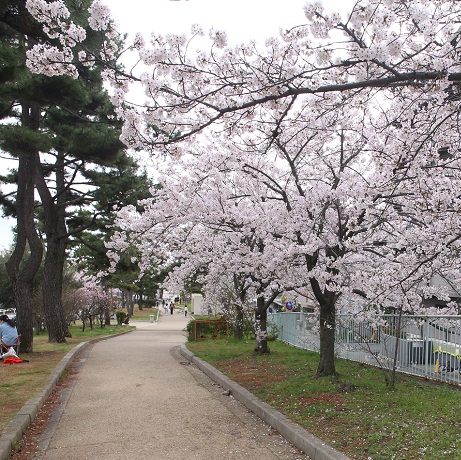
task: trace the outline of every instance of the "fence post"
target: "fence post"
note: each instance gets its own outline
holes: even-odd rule
[[[430,362],[429,355],[430,357],[429,343],[430,345],[429,338],[429,322],[427,316],[424,321],[424,328],[423,337],[425,341],[425,375],[428,375],[429,365],[429,360]]]

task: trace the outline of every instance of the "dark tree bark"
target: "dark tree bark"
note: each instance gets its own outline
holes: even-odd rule
[[[6,265],[7,272],[12,282],[14,299],[17,312],[18,331],[21,335],[21,352],[33,352],[33,320],[31,284],[40,267],[43,255],[43,245],[37,233],[34,220],[34,198],[36,165],[39,160],[38,152],[23,150],[19,155],[17,194],[17,235],[15,247],[11,256]],[[40,110],[37,104],[24,105],[22,107],[22,124],[34,130],[38,129],[40,114]],[[27,245],[30,253],[28,259],[24,261]]]
[[[320,305],[320,358],[316,376],[332,376],[336,375],[335,362],[335,310],[334,305],[328,304]]]
[[[62,296],[63,274],[68,241],[65,211],[66,207],[64,177],[64,163],[62,154],[58,154],[56,165],[56,176],[57,196],[53,199],[45,180],[45,175],[40,164],[37,164],[37,188],[42,202],[44,213],[44,226],[46,238],[46,250],[44,266],[43,293],[43,301],[46,323],[50,342],[65,343],[70,335],[62,304]]]
[[[143,303],[144,301],[142,293],[139,296],[138,303],[138,307],[141,312],[143,309]]]
[[[270,298],[266,298],[262,295],[258,295],[256,303],[255,317],[256,323],[256,344],[255,351],[259,353],[269,353],[270,351],[268,346],[267,335],[267,310],[272,303],[280,292],[273,292]]]
[[[256,326],[256,344],[255,351],[259,353],[269,353],[269,349],[267,341],[267,305],[264,296],[258,296],[257,301],[255,314]]]
[[[235,307],[235,312],[234,333],[234,338],[238,340],[243,340],[244,324],[244,315],[243,308],[241,304],[236,304]]]
[[[338,295],[329,291],[326,289],[322,290],[316,278],[310,280],[315,297],[319,303],[320,313],[320,359],[316,375],[317,377],[328,376],[336,376],[335,361],[335,347],[336,307],[335,307]]]
[[[126,303],[127,313],[130,317],[130,319],[133,315],[134,311],[134,303],[133,292],[130,290],[124,290],[124,296]]]

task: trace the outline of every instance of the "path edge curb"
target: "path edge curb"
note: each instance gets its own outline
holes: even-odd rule
[[[180,350],[182,355],[189,361],[194,364],[203,372],[225,390],[229,390],[231,395],[241,402],[244,406],[277,431],[286,439],[296,447],[301,450],[313,460],[352,460],[348,456],[338,451],[310,433],[302,427],[271,407],[270,405],[262,401],[240,385],[230,379],[221,372],[189,351],[185,345],[181,345]]]
[[[38,413],[62,377],[69,366],[82,351],[88,346],[97,342],[115,337],[132,332],[133,329],[118,334],[101,337],[88,341],[80,343],[69,351],[56,366],[50,374],[50,378],[45,385],[43,390],[26,402],[3,430],[0,435],[0,460],[9,460],[14,449],[14,445],[20,441],[32,422],[34,421]]]

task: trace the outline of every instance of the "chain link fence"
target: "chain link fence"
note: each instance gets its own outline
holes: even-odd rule
[[[383,315],[378,318],[366,321],[358,319],[352,315],[336,315],[336,333],[335,352],[338,357],[387,369],[395,367],[397,371],[441,381],[461,386],[461,316],[442,316]],[[278,339],[297,347],[313,351],[319,351],[319,343],[318,316],[312,313],[290,312],[268,314],[269,332],[277,335]]]

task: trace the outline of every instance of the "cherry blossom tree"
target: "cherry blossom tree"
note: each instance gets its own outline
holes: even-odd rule
[[[226,261],[227,251],[223,254],[223,247],[226,248],[226,244],[222,245],[217,242],[222,239],[214,233],[203,229],[200,240],[198,245],[195,238],[187,238],[181,246],[181,250],[174,253],[181,258],[180,262],[169,275],[164,284],[166,289],[171,292],[182,291],[193,279],[202,286],[202,291],[205,295],[204,300],[204,306],[209,312],[222,314],[230,319],[233,332],[235,338],[241,340],[244,336],[245,322],[254,326],[255,304],[255,294],[252,281],[248,274],[239,272],[235,273],[230,272],[236,267],[229,267]],[[202,257],[204,249],[206,253],[206,260]]]
[[[318,376],[334,373],[334,342],[336,305],[341,296],[370,312],[370,305],[400,305],[413,310],[420,304],[416,288],[431,277],[438,268],[410,250],[431,239],[423,219],[426,210],[407,204],[408,197],[416,197],[415,181],[407,171],[401,172],[401,156],[390,155],[376,144],[379,139],[368,135],[369,124],[374,123],[374,116],[358,111],[339,112],[342,123],[338,127],[338,111],[327,111],[323,100],[321,117],[312,107],[308,117],[301,115],[306,112],[298,108],[276,140],[264,144],[264,137],[255,143],[258,133],[254,133],[249,143],[218,143],[215,135],[213,146],[202,147],[190,161],[185,161],[182,169],[187,172],[177,178],[180,163],[176,161],[164,180],[163,187],[152,203],[144,202],[145,214],[136,217],[130,209],[120,215],[119,225],[126,228],[130,235],[141,235],[139,246],[147,248],[142,260],[148,261],[153,247],[145,242],[165,243],[165,235],[169,235],[167,250],[182,260],[193,258],[193,263],[209,265],[213,263],[234,267],[231,272],[254,278],[263,265],[267,271],[260,277],[256,295],[267,287],[264,283],[281,286],[277,293],[289,286],[299,288],[309,285],[319,305],[320,313],[320,362]],[[425,171],[447,170],[444,160],[437,163],[435,154],[434,162],[419,171],[420,179],[430,180]],[[241,252],[245,242],[256,249],[247,260]],[[267,305],[263,301],[256,311],[265,312]],[[263,255],[268,253],[270,260],[262,265]],[[376,158],[369,155],[370,151],[381,153]],[[122,246],[127,244],[127,237],[123,235]],[[452,238],[452,231],[444,233]]]
[[[206,291],[205,305],[219,305],[226,316],[231,318],[233,329],[234,338],[238,340],[243,340],[245,333],[245,324],[250,324],[254,326],[254,306],[252,300],[252,285],[251,280],[247,275],[236,273],[228,273],[225,264],[216,263],[213,267],[217,270],[207,274],[205,287]]]
[[[175,178],[171,175],[167,176],[152,201],[146,200],[141,203],[144,211],[140,216],[133,207],[125,209],[120,213],[117,225],[122,231],[109,246],[114,251],[127,250],[133,240],[138,246],[141,267],[171,263],[171,259],[181,262],[173,272],[167,285],[170,290],[182,289],[191,276],[202,270],[201,282],[208,286],[206,300],[210,303],[217,291],[228,287],[227,279],[231,276],[236,286],[234,305],[237,312],[236,323],[241,327],[244,313],[243,307],[256,299],[253,309],[256,315],[257,333],[257,351],[267,352],[266,327],[266,311],[268,306],[282,290],[272,274],[274,270],[273,254],[266,250],[261,236],[256,236],[249,223],[254,218],[251,200],[241,199],[237,202],[224,197],[235,188],[235,184],[223,182],[218,170],[212,171],[206,163],[203,170],[196,168],[195,175]],[[220,187],[224,196],[216,193],[214,186]],[[222,282],[217,286],[218,273],[222,276]],[[119,256],[113,252],[114,261],[118,262]],[[191,171],[189,163],[184,170]],[[253,295],[248,299],[248,290]]]
[[[209,51],[195,49],[190,42],[204,33],[194,26],[191,37],[153,34],[147,43],[138,35],[130,49],[138,53],[143,69],[141,74],[123,73],[108,65],[105,76],[113,87],[112,98],[124,123],[122,138],[126,145],[154,153],[166,149],[179,164],[181,154],[191,154],[200,160],[189,171],[197,171],[198,189],[182,178],[174,187],[165,187],[157,207],[146,204],[146,214],[137,218],[130,208],[119,215],[130,224],[111,249],[121,249],[130,235],[145,238],[142,263],[147,263],[153,252],[181,249],[186,236],[205,229],[236,238],[225,243],[228,266],[248,267],[252,275],[264,267],[258,278],[261,299],[286,286],[310,287],[319,303],[321,337],[319,375],[334,374],[334,341],[336,305],[346,298],[364,312],[379,311],[376,306],[398,305],[409,310],[419,305],[420,289],[435,272],[459,277],[459,228],[456,217],[459,211],[459,132],[458,123],[459,87],[459,2],[372,0],[356,2],[348,16],[325,12],[320,2],[308,2],[304,11],[307,23],[282,32],[280,37],[268,39],[263,50],[254,43],[230,47],[223,32],[213,31]],[[82,46],[84,35],[69,21],[62,3],[28,0],[29,9],[45,26],[45,31],[60,39],[60,45],[34,48],[29,53],[29,67],[37,72],[77,75],[75,61],[101,62],[118,50],[112,42],[98,55]],[[108,10],[95,1],[91,10],[94,29],[111,29]],[[141,85],[148,101],[137,109],[128,102],[130,84]],[[256,253],[239,254],[246,237],[257,249],[258,266],[251,262]],[[215,198],[195,201],[193,193]],[[207,248],[194,253],[206,258]]]
[[[82,321],[82,327],[84,331],[87,320],[92,330],[95,318],[99,319],[100,327],[103,328],[105,324],[105,318],[109,312],[113,309],[113,306],[108,291],[101,285],[100,278],[90,275],[81,275],[77,277],[83,286],[76,291],[74,301],[77,308],[79,316]]]

